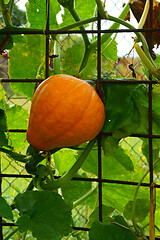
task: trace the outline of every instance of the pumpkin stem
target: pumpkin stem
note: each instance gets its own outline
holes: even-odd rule
[[[67,173],[66,172],[63,176],[56,180],[48,182],[49,183],[44,183],[42,180],[40,183],[40,187],[44,190],[51,190],[49,191],[55,190],[61,187],[73,178],[82,165],[85,160],[89,154],[93,147],[97,139],[95,137],[94,139],[90,141],[82,153],[74,164]]]

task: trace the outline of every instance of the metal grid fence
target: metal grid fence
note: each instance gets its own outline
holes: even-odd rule
[[[3,155],[3,162],[1,162],[1,173],[2,183],[1,190],[3,195],[9,199],[11,204],[15,195],[23,190],[24,185],[24,190],[29,180],[30,176],[27,176],[23,166],[20,166],[20,164],[12,162],[6,155]],[[160,136],[152,136],[152,89],[153,83],[150,75],[149,88],[149,133],[144,136],[139,135],[131,136],[135,139],[134,143],[127,138],[123,140],[128,148],[137,160],[137,162],[143,162],[146,166],[146,160],[140,149],[142,144],[140,139],[137,137],[144,137],[148,139],[149,143],[150,167],[150,178],[148,182],[142,184],[142,186],[147,187],[147,189],[151,188],[153,181],[153,165],[152,146],[152,142],[155,137],[160,139]],[[130,182],[126,180],[116,179],[118,180],[110,179],[103,179],[102,172],[102,167],[103,167],[101,155],[101,141],[102,133],[100,133],[98,141],[98,154],[97,158],[98,164],[98,179],[96,179],[98,183],[99,218],[100,221],[102,221],[102,207],[103,203],[102,194],[103,189],[107,186],[114,186],[114,184],[118,184],[124,186],[136,186],[139,182]],[[124,56],[120,57],[118,61],[113,64],[113,71],[116,72],[117,76],[128,77],[129,79],[132,75],[132,71],[129,67],[130,64],[133,64],[137,77],[137,82],[145,79],[145,75],[142,70],[142,66],[140,62],[139,58],[132,56],[127,52]],[[8,64],[7,60],[8,56],[6,56],[1,60],[0,67],[0,75],[3,79],[2,84],[6,91],[6,97],[7,101],[11,104],[18,104],[28,109],[30,105],[30,101],[26,97],[22,96],[18,96],[14,93],[10,87],[10,82],[14,81],[16,82],[25,81],[23,80],[9,79],[8,72]],[[89,211],[86,207],[82,206],[83,207],[76,208],[73,213],[75,221],[75,226],[72,228],[78,231],[82,230],[83,234],[81,235],[81,239],[88,239],[88,230],[90,229],[84,227],[88,220],[88,211]],[[101,77],[103,74],[101,67],[101,35],[102,31],[101,26],[101,21],[99,18],[97,25],[97,29],[93,32],[98,35],[97,56],[97,74],[98,80],[96,81],[101,81]],[[49,30],[49,20],[46,29],[45,33],[46,39],[46,52],[45,50],[46,58],[46,70],[45,77],[47,78],[49,75],[49,40],[47,37],[50,33],[54,34],[54,31]],[[81,33],[81,31],[74,31],[64,32],[65,36],[61,42],[61,52],[65,51],[65,42],[70,40],[71,44],[76,40],[72,37],[75,35]],[[9,133],[11,137],[16,133],[20,135],[25,135],[25,129],[9,129]],[[18,25],[24,24],[26,18],[25,13],[19,20],[15,15],[13,16]],[[10,230],[13,226],[12,226],[6,224],[2,224],[3,228],[3,234],[6,235]],[[124,32],[119,30],[118,32],[122,36],[122,41],[126,41]],[[82,179],[84,181],[88,181],[95,182],[94,178]],[[40,29],[39,31],[31,34],[45,34]],[[33,79],[29,79],[28,82],[36,82],[37,80]],[[117,8],[117,4],[113,1],[114,5],[113,8]],[[17,239],[21,239],[21,235],[16,235]],[[28,233],[28,239],[32,239],[31,235]],[[75,237],[71,237],[68,239],[77,239],[75,233]],[[74,178],[73,180],[78,180],[82,181],[81,179]],[[159,188],[160,186],[156,184],[154,187]],[[92,31],[88,31],[88,34],[92,33]],[[150,14],[152,15],[152,10],[150,10]],[[56,32],[57,34],[61,34],[61,32]],[[150,1],[152,7],[153,2]],[[105,133],[106,135],[111,133]],[[47,3],[50,1],[46,1]],[[112,32],[114,33],[114,29]]]

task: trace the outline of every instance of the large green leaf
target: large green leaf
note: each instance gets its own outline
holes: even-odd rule
[[[8,146],[8,140],[4,132],[0,130],[0,146]]]
[[[90,231],[89,234],[89,239],[92,240],[127,240],[135,240],[137,239],[134,233],[130,230],[125,227],[119,225],[115,223],[109,224],[107,224],[99,222],[95,222],[92,226]]]
[[[102,213],[103,223],[109,223],[111,219],[111,214],[113,213],[114,209],[113,207],[102,205]],[[94,210],[89,217],[89,222],[87,223],[87,227],[91,227],[92,224],[99,219],[99,207],[95,208]]]
[[[19,226],[19,231],[22,232],[28,230],[32,231],[33,236],[37,238],[37,240],[60,240],[64,236],[68,235],[72,231],[71,224],[71,205],[65,202],[60,195],[54,192],[32,191],[23,193],[18,195],[15,199],[15,204],[17,208],[20,212],[21,217],[18,219],[17,223]]]
[[[103,84],[103,87],[105,95],[105,100],[106,118],[105,123],[103,129],[104,132],[112,132],[115,137],[115,138],[120,139],[123,137],[128,136],[132,133],[135,133],[135,129],[139,128],[140,122],[139,117],[139,113],[135,107],[135,106],[132,100],[132,93],[133,91],[136,87],[136,85],[130,84],[122,84],[118,83],[120,84]]]
[[[55,166],[57,169],[59,173],[59,175],[65,174],[63,173],[66,172],[72,167],[76,160],[75,155],[74,157],[74,152],[76,151],[67,149],[63,148],[65,149],[62,149],[53,154],[54,158]]]
[[[144,220],[147,216],[149,213],[149,209],[150,203],[149,199],[137,199],[136,201],[135,210],[135,214],[136,222],[140,222],[144,221]],[[132,220],[132,207],[133,201],[129,201],[126,205],[124,209],[124,213],[123,211],[124,217],[128,220]]]
[[[24,37],[26,41],[25,45],[21,43],[16,43],[13,48],[9,51],[9,74],[10,78],[21,79],[35,79],[37,75],[37,71],[39,66],[44,63],[45,57],[45,40],[44,36],[36,35],[28,35]],[[30,99],[32,99],[35,84],[29,83],[25,83],[25,81],[21,83],[11,83],[12,88],[15,93],[19,94],[23,94],[26,96]]]
[[[3,109],[0,109],[0,130],[2,131],[6,131],[7,130],[7,126],[5,113]]]
[[[134,167],[132,162],[130,158],[125,152],[118,144],[113,137],[114,136],[107,136],[109,137],[104,137],[103,140],[102,144],[104,152],[105,155],[111,158],[111,157],[118,161],[126,170],[130,171],[134,171]]]
[[[13,215],[11,207],[9,205],[5,199],[1,196],[0,197],[0,216],[7,219],[12,220],[13,220]]]
[[[81,19],[83,19],[83,20],[87,18],[93,17],[95,8],[95,1],[91,0],[86,0],[84,3],[84,0],[75,0],[75,7]],[[64,12],[62,16],[62,19],[63,21],[61,25],[64,26],[65,24],[65,26],[75,22],[73,18],[69,12],[66,8],[64,8]]]
[[[84,49],[84,45],[82,44],[74,44],[74,45],[66,50],[62,63],[62,65],[63,73],[71,75],[77,75],[78,73],[78,72],[82,58]]]
[[[30,0],[26,3],[27,17],[30,24],[31,28],[37,28],[44,29],[45,31],[46,23],[46,1],[44,0]],[[50,28],[54,29],[58,26],[56,17],[57,13],[61,10],[58,1],[52,0],[50,2]]]
[[[79,181],[73,180],[75,181],[71,181],[62,187],[62,194],[65,200],[65,201],[72,202],[73,202],[79,199],[83,196],[88,193],[88,192],[91,188],[91,182],[87,182],[82,180],[83,181]],[[83,174],[76,174],[75,178],[76,177],[82,178],[87,178],[87,176],[84,172]],[[79,204],[84,204],[84,202],[83,202]]]

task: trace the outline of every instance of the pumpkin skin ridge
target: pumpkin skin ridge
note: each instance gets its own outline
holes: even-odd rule
[[[56,140],[60,138],[64,135],[65,135],[69,132],[70,132],[72,128],[74,128],[77,123],[82,119],[86,111],[88,110],[89,106],[91,103],[93,97],[93,93],[95,92],[92,92],[89,103],[86,109],[85,108],[85,112],[84,110],[83,112],[78,120],[71,125],[73,126],[71,126],[64,132],[60,135],[55,137],[50,140],[48,140],[48,144],[46,141],[46,145],[48,145],[50,141],[52,141]],[[66,147],[68,147],[67,144]]]
[[[69,130],[70,131],[67,131],[59,137],[55,140],[57,140],[60,139],[61,141],[61,136],[62,138],[64,134],[64,137],[68,132],[72,131],[72,128],[75,128],[76,124],[77,126],[82,119],[83,121],[83,117],[88,110],[90,106],[92,103],[92,98],[87,108],[83,113],[82,116],[79,121],[75,122]],[[72,144],[67,145],[67,144],[64,146],[63,144],[60,146],[60,144],[57,145],[59,146],[55,146],[53,147],[68,147],[76,145],[78,145],[82,144],[91,140],[95,137],[96,137],[98,133],[97,132],[93,138],[93,134],[92,137],[90,136],[91,137],[86,140],[87,141],[81,140],[81,143],[80,140],[78,144],[73,144],[71,145]],[[104,113],[104,118],[99,125],[100,126],[99,129],[101,130],[104,124],[105,118],[105,111],[106,110],[102,111],[102,116]],[[94,92],[92,92],[92,97],[93,99]]]
[[[89,84],[88,83],[84,81],[84,82],[80,79],[78,79],[82,81],[73,89],[73,90],[68,93],[67,91],[65,96],[64,94],[62,98],[59,98],[59,99],[54,107],[51,111],[53,111],[53,110],[56,106],[57,104],[58,106],[59,102],[63,101],[65,98],[66,97],[70,94],[74,92],[76,88],[79,88],[77,87],[81,86],[85,84]],[[52,84],[53,81],[54,83],[54,78],[53,80],[48,78],[49,79],[45,79],[49,81],[44,87],[41,85],[43,88],[41,89],[40,90],[36,95],[38,94],[37,98],[35,99],[37,100],[33,100],[33,104],[36,105],[39,100],[41,96],[40,96],[45,89],[46,87],[47,89],[48,85]],[[35,105],[33,109],[31,106],[32,111],[34,112]],[[41,82],[44,83],[44,82],[46,81]]]
[[[81,81],[80,84],[77,85],[74,89],[69,92],[66,92],[66,95],[63,95],[63,98],[60,98],[56,103],[56,104],[52,109],[51,111],[50,109],[50,113],[51,115],[53,110],[54,112],[54,110],[61,101],[62,103],[63,99],[64,101],[66,97],[71,94],[75,91],[76,91],[77,88],[84,85],[84,84],[88,85],[88,84],[87,82],[83,82],[81,79],[82,83]],[[34,100],[34,107],[31,107],[31,110],[32,114],[29,118],[29,125],[32,125],[32,116],[33,116],[35,111],[34,110],[36,107],[37,102],[38,102],[40,97],[41,91],[40,91],[38,96],[36,100],[35,102]],[[49,82],[45,87],[49,85],[51,83]],[[28,127],[27,131],[28,133],[28,129],[29,129]],[[43,123],[43,120],[42,121]]]
[[[94,134],[94,137],[93,134],[91,134],[92,136],[91,136],[84,140],[84,139],[80,141],[79,139],[77,144],[72,143],[74,144],[59,144],[59,142],[56,146],[56,142],[59,139],[60,139],[60,142],[62,137],[63,139],[63,135],[65,136],[66,134],[70,132],[70,128],[65,134],[62,134],[59,138],[56,138],[53,139],[57,140],[52,144],[51,145],[49,140],[44,144],[42,145],[49,146],[51,147],[44,147],[44,151],[48,151],[54,148],[61,147],[68,147],[76,145],[80,145],[91,140],[95,137],[96,137],[99,132],[102,128],[105,120],[105,110],[104,109],[100,111],[102,112],[101,116],[102,114],[104,117],[99,125],[99,131],[96,131],[96,134]],[[73,124],[72,128],[76,127],[74,126],[80,123],[79,122],[78,120],[77,122],[74,123],[76,124]],[[90,104],[91,106],[92,101],[90,101],[90,103],[88,106],[89,109]],[[93,98],[94,92],[92,92],[91,96],[92,95]],[[85,112],[84,110],[84,113],[87,112],[87,108]],[[83,116],[81,119],[83,120]],[[84,114],[83,115],[84,117]]]

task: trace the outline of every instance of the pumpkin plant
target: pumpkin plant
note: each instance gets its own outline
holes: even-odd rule
[[[4,22],[4,27],[0,29],[1,52],[9,48],[9,72],[10,78],[30,79],[36,79],[36,86],[32,83],[11,83],[11,88],[18,94],[22,94],[32,101],[30,115],[20,106],[7,106],[4,89],[0,93],[0,102],[3,109],[0,109],[0,151],[23,165],[31,180],[28,186],[15,197],[13,204],[9,205],[4,197],[0,197],[0,204],[4,206],[0,211],[2,217],[15,225],[15,229],[6,235],[4,240],[18,238],[17,232],[23,235],[23,239],[27,239],[27,233],[31,234],[38,240],[59,240],[63,238],[70,239],[81,239],[81,232],[74,230],[77,225],[73,216],[75,208],[83,205],[88,207],[89,221],[84,225],[89,232],[89,240],[109,239],[126,240],[147,239],[146,235],[150,234],[150,240],[154,240],[155,236],[154,228],[159,231],[158,222],[160,218],[159,202],[153,190],[151,202],[147,190],[140,187],[143,180],[147,177],[149,172],[148,167],[149,163],[148,140],[138,137],[141,144],[137,150],[142,152],[145,157],[145,165],[141,158],[138,164],[135,156],[123,143],[123,138],[128,138],[134,134],[148,134],[148,127],[148,79],[141,85],[134,79],[119,78],[113,70],[113,62],[117,61],[117,51],[116,36],[112,37],[112,30],[117,30],[121,24],[129,29],[135,29],[132,25],[124,20],[129,10],[129,1],[123,9],[119,17],[114,17],[107,13],[102,0],[89,0],[85,2],[81,0],[53,0],[47,1],[47,7],[51,7],[46,17],[46,1],[37,1],[29,0],[26,5],[28,21],[27,27],[17,27],[12,25],[11,18],[14,0],[9,1],[8,9],[4,0],[0,0],[0,5]],[[148,71],[153,74],[157,83],[159,79],[159,70],[151,55],[144,35],[136,30],[134,47]],[[97,51],[98,37],[88,35],[84,32],[89,23],[92,28],[98,19],[113,22],[108,32],[101,35],[101,52],[103,77],[99,71],[97,76],[97,61],[95,57]],[[99,221],[98,198],[96,192],[100,191],[101,181],[97,184],[99,175],[96,157],[102,153],[102,174],[104,179],[119,179],[123,182],[139,181],[133,192],[132,186],[119,185],[110,187],[105,181],[102,192],[103,202],[102,208],[103,222]],[[155,85],[152,92],[153,102],[153,135],[159,134],[160,110],[159,104],[160,94],[159,86]],[[19,128],[19,122],[27,131],[26,139],[22,144],[26,151],[18,152],[14,148],[9,129]],[[153,143],[153,165],[157,183],[159,183],[159,155],[160,145],[157,139]],[[61,42],[66,37],[58,31],[64,32],[77,29],[81,30],[81,36],[74,36],[75,40],[68,44],[64,41],[65,52],[61,51]],[[45,39],[46,35],[49,43],[49,54],[50,60],[49,77],[46,70],[44,54]],[[142,16],[139,20],[140,28],[145,24],[150,2],[146,1]],[[57,16],[63,7],[62,23],[57,23]],[[157,201],[157,218],[155,222],[153,216],[156,210],[155,201]],[[46,29],[46,22],[50,23],[50,30]],[[38,35],[31,36],[26,34],[34,32]],[[20,136],[16,137],[16,141],[20,144]],[[88,180],[89,176],[93,181],[92,185]],[[80,179],[86,180],[84,185]],[[14,215],[12,210],[17,210]],[[99,18],[96,11],[99,10]],[[148,214],[151,214],[148,222]],[[102,150],[99,144],[102,143]],[[121,80],[125,80],[123,85]],[[149,203],[152,209],[149,209]]]

